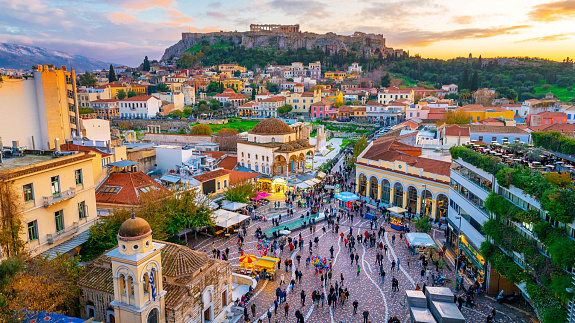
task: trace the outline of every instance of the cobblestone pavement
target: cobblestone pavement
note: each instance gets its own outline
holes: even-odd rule
[[[409,322],[408,310],[404,297],[406,289],[414,289],[416,283],[422,284],[420,272],[421,268],[417,256],[411,256],[412,262],[407,266],[408,248],[399,238],[399,233],[385,225],[386,233],[379,240],[388,246],[388,251],[384,256],[383,267],[386,272],[385,283],[382,283],[376,259],[378,248],[356,243],[356,251],[359,255],[360,274],[358,276],[355,262],[351,265],[348,251],[343,242],[335,232],[328,230],[326,222],[320,222],[315,233],[306,228],[292,232],[291,237],[296,238],[301,234],[304,241],[304,250],[296,249],[293,253],[286,247],[280,256],[282,263],[274,281],[260,280],[254,292],[254,296],[248,306],[255,302],[256,306],[256,314],[255,318],[250,315],[251,322],[256,322],[260,316],[263,322],[268,322],[266,312],[274,304],[276,288],[280,285],[280,277],[283,273],[288,284],[297,268],[303,272],[302,282],[296,284],[294,290],[288,292],[287,301],[290,306],[288,316],[284,317],[284,304],[280,304],[276,315],[274,310],[271,322],[296,322],[294,312],[299,309],[305,318],[305,322],[337,323],[342,322],[363,322],[363,311],[368,310],[370,322],[385,322],[392,316],[397,316],[401,322]],[[350,295],[345,304],[339,304],[334,308],[329,308],[326,300],[325,304],[313,304],[311,297],[313,290],[324,292],[327,299],[330,281],[327,287],[322,287],[313,265],[305,266],[305,260],[309,254],[308,242],[319,236],[319,247],[312,247],[312,255],[330,256],[330,247],[334,248],[332,285],[341,284],[340,275],[344,276],[343,286],[349,290]],[[527,306],[513,307],[498,304],[488,296],[481,295],[476,297],[476,305],[472,308],[463,307],[462,312],[467,322],[485,322],[487,316],[493,307],[497,308],[496,322],[535,322],[535,315]],[[220,250],[230,249],[229,260],[236,269],[239,264],[239,254],[236,236],[226,238],[201,238],[191,241],[194,249],[203,251],[210,255],[214,245]],[[273,226],[271,222],[255,221],[249,225],[244,243],[244,253],[259,256],[259,252],[256,248],[257,240],[254,233],[259,226],[264,231]],[[340,232],[348,233],[352,227],[354,235],[365,232],[378,232],[371,229],[369,221],[356,216],[353,220],[349,218],[342,218],[340,222]],[[309,210],[295,207],[295,217],[283,217],[281,223],[291,221]],[[287,257],[293,259],[294,266],[286,273],[283,261]],[[391,292],[391,280],[394,276],[399,282],[399,292]],[[399,269],[391,270],[391,261],[400,259]],[[359,302],[358,313],[354,315],[352,303],[355,299]],[[454,272],[444,268],[442,274],[452,279]],[[301,305],[300,293],[304,289],[306,294],[305,305]],[[437,231],[431,234],[440,241],[444,233]],[[296,254],[301,254],[301,265],[297,265]],[[453,268],[453,262],[448,258],[449,267]],[[264,208],[273,208],[273,202]],[[327,231],[323,234],[324,225]]]

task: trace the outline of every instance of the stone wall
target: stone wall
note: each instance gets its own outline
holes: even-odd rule
[[[213,137],[206,135],[197,135],[175,134],[165,134],[149,133],[145,133],[144,140],[158,144],[177,145],[190,145],[200,143],[213,143]]]
[[[114,119],[110,121],[112,126],[117,126],[123,123],[128,123],[132,128],[139,129],[146,129],[148,125],[160,125],[161,130],[178,129],[178,130],[182,128],[188,129],[191,121],[185,120],[166,120],[144,119]]]

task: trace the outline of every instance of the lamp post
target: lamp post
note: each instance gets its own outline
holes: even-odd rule
[[[422,195],[423,203],[423,207],[420,213],[420,217],[422,215],[425,215],[426,200],[425,198],[426,184],[423,184],[422,187]]]
[[[461,216],[455,216],[456,219],[459,219],[459,223],[457,241],[457,251],[455,257],[456,257],[455,270],[454,269],[455,275],[454,283],[455,285],[454,292],[457,293],[457,282],[458,278],[459,258],[459,254],[461,230]]]

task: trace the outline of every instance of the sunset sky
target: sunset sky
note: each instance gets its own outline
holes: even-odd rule
[[[379,1],[329,0],[223,0],[217,1],[173,0],[0,0],[2,15],[0,26],[0,42],[22,43],[65,51],[119,64],[138,65],[146,54],[152,59],[159,59],[165,49],[179,40],[183,31],[249,30],[249,23],[300,24],[300,30],[320,33],[331,32],[347,34],[359,31],[383,34],[389,47],[400,48],[425,57],[449,58],[469,55],[488,57],[501,56],[534,56],[562,60],[566,57],[575,57],[575,0],[557,1],[527,0],[411,0]]]

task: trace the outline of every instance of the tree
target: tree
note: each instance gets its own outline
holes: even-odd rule
[[[81,86],[92,87],[96,86],[97,84],[97,80],[92,74],[87,71],[83,74],[79,75],[79,83]]]
[[[469,116],[464,112],[462,111],[450,110],[445,115],[443,120],[438,122],[440,124],[469,124],[470,120],[469,121]]]
[[[414,225],[418,231],[425,233],[429,233],[431,231],[431,227],[432,227],[429,221],[429,217],[427,216],[421,216],[414,224]]]
[[[215,140],[216,143],[219,143],[220,147],[220,149],[227,151],[234,151],[237,149],[238,131],[234,129],[224,128],[217,132]]]
[[[460,80],[458,87],[460,92],[464,89],[469,89],[469,77],[468,73],[469,73],[467,68],[465,68],[465,69]]]
[[[160,83],[156,84],[156,91],[159,92],[169,92],[170,90],[170,88],[164,83]]]
[[[358,157],[361,153],[367,146],[367,140],[364,134],[362,136],[355,144],[353,148],[353,155],[354,159]]]
[[[268,81],[266,84],[266,88],[270,93],[274,93],[275,94],[279,93],[279,89],[280,91],[278,84],[272,83]]]
[[[127,97],[129,98],[137,96],[138,94],[137,92],[130,90],[129,92],[128,90]]]
[[[233,73],[233,76],[236,77],[240,77],[241,75],[241,71],[237,70],[236,69]]]
[[[252,90],[251,95],[251,100],[255,100],[255,95],[257,94],[258,86],[253,82],[251,82],[250,85],[249,85]]]
[[[192,115],[193,114],[193,110],[189,107],[185,107],[183,110],[183,115],[184,117],[188,117]]]
[[[469,88],[471,92],[476,91],[477,91],[478,87],[478,75],[477,71],[474,71],[471,82]]]
[[[225,199],[233,202],[246,203],[249,198],[256,196],[256,190],[254,185],[250,182],[246,180],[231,184],[224,194]]]
[[[210,81],[210,82],[207,87],[206,90],[208,93],[222,93],[224,89],[224,87],[222,83],[220,82]]]
[[[127,95],[125,91],[123,89],[119,89],[121,90],[118,90],[117,95],[117,99],[121,100],[125,99]]]
[[[287,104],[284,105],[278,108],[278,112],[282,115],[284,115],[292,111],[293,109],[293,107],[291,105]]]
[[[196,135],[211,135],[212,133],[211,127],[209,125],[203,124],[196,124],[198,125],[194,125],[191,129],[191,134]]]
[[[391,83],[391,78],[389,74],[389,73],[386,72],[381,78],[381,87],[389,87]]]
[[[110,83],[113,82],[117,81],[117,78],[115,73],[114,68],[112,64],[110,64],[109,70],[108,79]]]
[[[5,181],[0,181],[0,245],[5,257],[14,257],[20,255],[24,252],[24,242],[20,237],[20,233],[24,230],[23,223],[23,216],[20,210],[19,198],[12,185]]]
[[[209,104],[211,110],[217,110],[221,108],[221,106],[222,106],[220,101],[216,99],[210,99]]]
[[[142,70],[145,71],[150,71],[150,63],[147,56],[145,56],[143,63]]]

